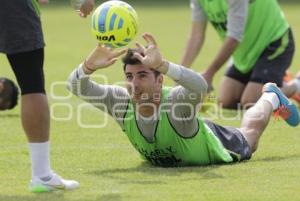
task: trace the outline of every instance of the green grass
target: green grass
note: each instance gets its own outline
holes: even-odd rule
[[[251,161],[239,164],[204,167],[180,168],[158,168],[150,166],[142,161],[114,121],[110,119],[107,127],[99,129],[78,127],[77,118],[78,113],[77,106],[83,102],[74,97],[67,100],[58,100],[50,96],[50,85],[57,81],[65,81],[72,70],[85,58],[96,43],[89,30],[90,19],[81,19],[68,7],[53,7],[43,9],[42,17],[46,43],[46,83],[50,105],[53,109],[55,117],[68,118],[70,108],[74,111],[69,120],[63,121],[52,120],[51,133],[52,145],[51,149],[52,167],[60,174],[67,178],[71,178],[80,181],[81,185],[80,189],[72,192],[56,192],[47,194],[37,195],[28,192],[27,187],[30,177],[30,165],[25,135],[21,127],[19,115],[19,107],[13,110],[0,113],[0,200],[6,201],[21,200],[49,200],[120,201],[135,200],[152,201],[156,200],[173,201],[187,200],[192,201],[208,200],[245,201],[268,201],[300,200],[299,194],[300,144],[299,128],[288,127],[284,122],[272,120],[263,136],[258,150],[253,157]],[[140,17],[140,35],[145,31],[149,31],[155,35],[160,45],[161,51],[165,57],[174,62],[179,62],[189,30],[190,18],[188,3],[180,5],[173,6],[160,6],[135,5]],[[217,38],[216,33],[209,27],[207,40],[203,52],[194,65],[194,69],[199,71],[205,69],[209,64],[221,43]],[[293,29],[296,40],[300,38],[299,15],[300,4],[284,4],[283,9]],[[84,123],[100,123],[104,120],[102,112],[88,109],[82,113]],[[103,71],[108,77],[110,83],[123,79],[121,64],[117,63],[114,67]],[[14,78],[5,57],[0,55],[0,75]],[[292,67],[292,72],[296,73],[300,65],[299,54],[297,50]],[[64,86],[55,88],[55,94],[61,96],[69,95]],[[218,120],[219,123],[238,126],[240,121],[236,120]],[[219,79],[223,75],[224,69],[218,73],[214,84],[218,87]],[[54,105],[58,103],[72,104],[69,108]],[[224,111],[227,116],[234,115],[234,112]],[[296,50],[300,49],[299,42]],[[168,79],[167,83],[172,84]]]

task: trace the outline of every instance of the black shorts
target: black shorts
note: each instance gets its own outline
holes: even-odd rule
[[[1,1],[0,12],[0,52],[7,54],[14,54],[22,52],[26,52],[43,48],[44,46],[44,41],[41,22],[39,16],[38,1],[34,0],[8,0],[6,1]]]
[[[44,80],[44,73],[43,69],[44,55],[44,49],[42,48],[40,49],[34,50],[32,51],[13,54],[7,54],[7,57],[13,70],[16,77],[19,85],[21,89],[21,93],[22,95],[35,93],[44,93],[45,95]]]
[[[229,152],[235,162],[246,160],[250,159],[252,154],[251,149],[248,143],[241,132],[236,128],[228,126],[223,127],[208,120],[204,120],[205,124],[210,128],[223,145]]]
[[[248,82],[252,82],[264,84],[268,82],[272,82],[277,84],[277,86],[281,87],[283,83],[283,79],[285,72],[289,67],[292,61],[293,55],[294,55],[295,47],[293,36],[291,29],[287,29],[289,30],[279,39],[269,44],[258,59],[251,71],[245,74],[241,73],[234,65],[230,66],[225,74],[226,76],[236,80],[246,85]],[[269,58],[280,48],[284,48],[283,43],[284,45],[284,38],[288,33],[288,42],[283,52],[274,58]]]

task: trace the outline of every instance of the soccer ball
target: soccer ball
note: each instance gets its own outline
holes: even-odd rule
[[[91,27],[93,35],[95,36],[100,43],[110,47],[115,48],[126,46],[129,42],[133,40],[137,33],[138,29],[138,17],[136,11],[127,3],[122,1],[112,0],[113,1],[108,1],[100,5],[94,12],[92,16],[92,23]]]

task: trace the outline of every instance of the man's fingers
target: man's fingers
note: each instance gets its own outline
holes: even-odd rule
[[[139,43],[137,41],[136,46],[138,50],[138,52],[143,53],[144,55],[145,51],[145,47]]]
[[[148,44],[150,42],[145,32],[143,35],[144,41],[145,39]]]
[[[80,8],[80,14],[81,12],[80,16],[83,17],[87,17],[87,16],[89,13],[85,6],[83,4]]]
[[[127,52],[127,49],[124,49],[117,51],[114,53],[114,57],[118,57],[122,55]]]
[[[110,60],[109,60],[107,64],[105,65],[108,66],[109,66],[115,63],[118,59],[119,58],[114,58]]]
[[[85,18],[88,16],[86,15],[82,13],[81,12],[80,17]]]
[[[90,14],[93,9],[93,6],[89,6],[89,7],[82,5],[80,9],[80,14],[81,12],[80,16],[85,17],[86,17]]]
[[[80,9],[83,13],[87,15],[90,14],[94,7],[94,1],[90,1],[86,0],[81,6]]]
[[[98,43],[98,45],[101,49],[106,48],[106,45],[102,44],[103,43]]]
[[[143,63],[144,57],[139,53],[135,52],[133,56],[133,57],[137,59],[142,63]]]
[[[145,33],[143,36],[143,38],[148,42],[146,43],[152,44],[156,46],[157,44],[153,36],[149,33]]]

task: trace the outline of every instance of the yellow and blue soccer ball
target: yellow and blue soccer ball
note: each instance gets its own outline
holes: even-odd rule
[[[103,44],[110,47],[115,48],[125,46],[134,39],[138,31],[138,16],[135,10],[128,3],[121,1],[113,0],[105,2],[98,7],[94,12],[92,16],[92,23],[91,27],[93,35],[96,37],[100,44]]]

